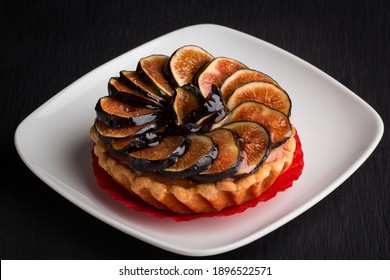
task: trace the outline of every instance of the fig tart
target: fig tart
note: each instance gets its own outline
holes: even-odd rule
[[[291,100],[286,91],[273,79],[264,73],[249,68],[241,62],[227,57],[215,57],[201,47],[194,45],[184,45],[170,55],[154,54],[140,59],[135,71],[125,70],[108,80],[108,94],[96,101],[96,119],[89,132],[94,144],[93,152],[98,159],[98,164],[124,189],[130,194],[158,209],[183,214],[218,212],[228,207],[241,205],[258,197],[271,186],[276,179],[289,168],[293,160],[296,143],[295,137],[296,131],[290,121],[291,113]]]

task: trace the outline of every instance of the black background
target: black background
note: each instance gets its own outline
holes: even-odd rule
[[[389,122],[390,68],[390,11],[388,1],[243,1],[161,1],[6,1],[0,7],[0,78],[1,151],[0,242],[0,259],[166,259],[189,258],[159,249],[125,234],[105,224],[72,204],[43,183],[22,162],[15,149],[13,136],[17,125],[43,103],[74,81],[98,66],[156,37],[186,26],[201,23],[213,23],[231,27],[267,41],[307,61],[339,81],[371,105],[381,116],[385,124],[384,136],[375,151],[361,167],[338,188],[322,201],[284,226],[245,246],[223,254],[207,257],[211,259],[390,259],[389,133],[386,127]],[[333,145],[337,145],[336,134]]]

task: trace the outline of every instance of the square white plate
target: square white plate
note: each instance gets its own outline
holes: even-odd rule
[[[219,25],[201,24],[180,29],[153,40],[122,55],[101,66],[82,77],[50,99],[23,121],[15,131],[15,145],[20,156],[27,166],[45,183],[73,203],[102,221],[134,237],[169,251],[189,256],[206,256],[225,252],[247,244],[276,229],[311,207],[330,193],[352,174],[371,154],[380,140],[384,130],[382,120],[374,110],[355,94],[327,75],[306,62],[283,50],[252,36]],[[124,69],[134,70],[140,58],[157,53],[171,55],[177,48],[187,44],[197,44],[216,56],[225,56],[235,58],[250,67],[266,73],[277,80],[292,98],[292,121],[299,133],[305,157],[305,165],[302,176],[287,191],[278,194],[275,198],[237,215],[226,217],[204,218],[187,222],[175,222],[169,219],[152,218],[125,208],[121,203],[114,200],[96,185],[91,166],[91,142],[88,133],[95,117],[94,107],[99,97],[106,95],[108,79]]]

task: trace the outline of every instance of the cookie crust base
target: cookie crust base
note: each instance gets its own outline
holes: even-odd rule
[[[233,180],[229,178],[213,183],[200,183],[186,178],[172,179],[155,172],[141,172],[133,170],[123,161],[110,155],[110,151],[109,146],[100,140],[92,127],[90,130],[90,137],[94,143],[94,152],[98,159],[99,164],[120,186],[124,188],[132,194],[156,208],[163,210],[181,214],[204,213],[216,212],[228,207],[240,205],[259,196],[271,186],[278,176],[287,170],[290,166],[292,162],[296,144],[294,136],[296,132],[293,128],[293,134],[288,141],[279,147],[271,150],[270,154],[264,164],[254,173],[245,177]]]

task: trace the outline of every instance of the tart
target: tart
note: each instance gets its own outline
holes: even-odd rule
[[[278,177],[288,169],[292,163],[296,146],[295,128],[291,123],[291,101],[289,95],[274,79],[259,71],[251,69],[241,62],[227,57],[215,57],[200,47],[193,45],[187,45],[178,49],[170,56],[155,54],[140,59],[135,71],[125,70],[108,80],[108,95],[100,98],[95,106],[96,118],[89,132],[94,144],[93,151],[100,165],[124,190],[155,208],[179,214],[212,213],[243,204],[258,197],[268,189]]]

